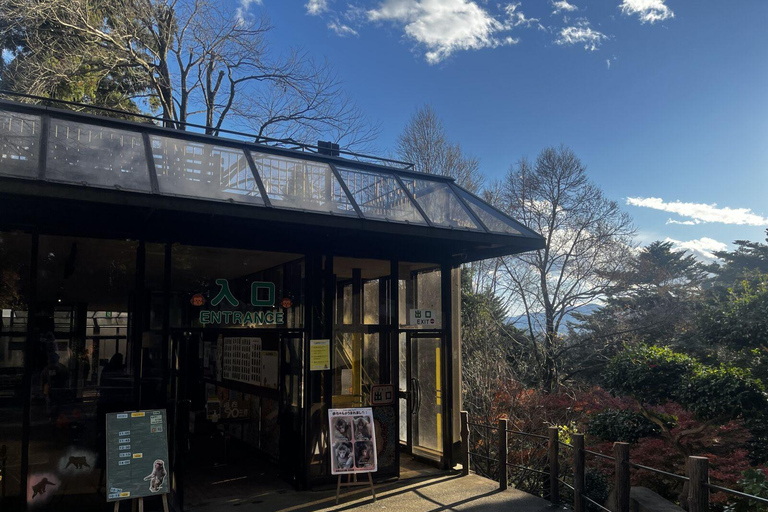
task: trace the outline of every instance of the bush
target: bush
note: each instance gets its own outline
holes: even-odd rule
[[[700,365],[694,359],[681,353],[677,353],[666,347],[662,347],[643,345],[637,345],[628,348],[616,356],[609,362],[603,375],[607,387],[616,394],[633,396],[640,404],[645,403],[653,405],[663,404],[669,401],[675,401],[684,384],[686,377]]]
[[[585,469],[585,494],[591,499],[600,504],[604,504],[608,500],[610,489],[610,485],[607,477],[600,472],[590,468]],[[588,502],[587,503],[587,510],[594,511],[599,511],[600,509]]]
[[[606,409],[591,416],[588,421],[587,433],[592,436],[604,441],[618,441],[632,443],[636,443],[640,438],[659,435],[661,429],[639,413],[629,410]]]
[[[761,382],[752,378],[749,371],[730,366],[723,365],[718,367],[697,366],[687,378],[685,384],[679,391],[679,401],[699,418],[704,420],[716,418],[725,421],[741,416],[747,418],[763,411],[766,406],[765,390]]]
[[[739,481],[740,486],[745,493],[768,499],[768,482],[765,475],[762,470],[749,469],[743,473],[742,477]],[[752,500],[740,499],[734,503],[725,508],[725,512],[763,512],[768,511],[768,506]]]

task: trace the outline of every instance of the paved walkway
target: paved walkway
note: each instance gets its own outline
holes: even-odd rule
[[[516,490],[499,491],[496,482],[474,475],[464,477],[454,472],[442,472],[408,464],[402,471],[400,480],[376,485],[377,500],[373,503],[368,487],[343,490],[339,503],[335,505],[335,490],[298,492],[284,489],[272,490],[237,499],[220,497],[207,500],[190,509],[194,512],[216,512],[228,509],[239,512],[309,512],[332,511],[377,512],[385,511],[406,512],[480,511],[485,512],[551,512],[557,509],[546,501]]]

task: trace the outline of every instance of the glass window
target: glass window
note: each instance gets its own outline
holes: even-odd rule
[[[101,127],[52,118],[48,143],[48,155],[45,173],[46,179],[104,187],[115,187],[128,190],[149,192],[151,188],[143,140],[140,133]]]
[[[328,165],[323,163],[253,152],[252,156],[267,193],[273,206],[354,216],[358,216],[348,197]]]
[[[137,242],[51,236],[40,236],[38,261],[38,298],[32,332],[33,353],[31,386],[28,391],[31,396],[30,464],[28,478],[27,500],[31,505],[65,510],[102,511],[104,495],[97,493],[105,463],[105,415],[109,412],[135,410],[137,404],[133,391],[139,362],[133,360],[129,334],[135,293]],[[52,484],[41,489],[39,485],[45,478]]]
[[[401,328],[436,330],[442,330],[441,277],[441,271],[434,268],[435,264],[401,263],[399,267],[399,317]],[[428,324],[414,323],[415,319],[415,310],[431,310],[431,317],[435,321]]]
[[[41,120],[40,116],[36,116],[6,111],[0,111],[0,173],[8,175],[36,178],[38,174],[40,134]]]
[[[472,210],[475,215],[485,224],[489,231],[497,233],[516,234],[521,234],[519,230],[514,227],[514,223],[494,208],[462,190],[458,188],[458,192]]]
[[[263,205],[264,203],[253,175],[242,150],[158,136],[151,136],[152,150],[160,193],[221,200],[228,200]]]
[[[466,211],[461,203],[454,195],[448,184],[430,180],[402,178],[403,182],[409,189],[416,200],[435,226],[461,228],[476,230],[482,230]]]
[[[171,327],[246,328],[302,328],[304,320],[304,260],[297,254],[200,247],[179,245],[173,247],[172,264],[172,299],[170,317]]]
[[[400,185],[394,176],[380,173],[339,168],[339,172],[355,200],[366,218],[421,224],[427,224],[424,219]]]
[[[31,253],[30,236],[0,232],[0,463],[4,463],[1,486],[4,492],[0,494],[0,510],[5,510],[6,505],[10,508],[10,501],[20,494],[19,484],[20,480],[23,399],[26,394],[22,386],[25,360],[25,349],[27,338],[27,307]]]

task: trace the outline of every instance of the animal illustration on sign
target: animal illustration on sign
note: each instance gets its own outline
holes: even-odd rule
[[[153,470],[151,474],[145,477],[144,476],[144,481],[149,481],[150,483],[149,488],[151,492],[158,492],[164,481],[166,475],[166,471],[162,460],[159,459],[154,461]]]
[[[33,494],[33,498],[40,494],[42,496],[45,492],[48,485],[54,486],[57,485],[53,482],[49,481],[47,477],[44,477],[42,480],[32,486]]]
[[[68,462],[65,467],[65,469],[70,467],[72,465],[77,469],[81,469],[84,467],[90,468],[91,467],[87,462],[86,456],[70,456]]]

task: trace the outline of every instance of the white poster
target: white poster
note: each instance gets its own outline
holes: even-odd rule
[[[268,388],[274,389],[278,389],[278,378],[279,356],[278,351],[261,351],[261,358],[262,363],[261,374],[261,385]]]
[[[337,475],[349,473],[368,473],[377,471],[377,458],[374,422],[371,408],[329,409],[329,424],[331,435],[331,471],[333,475]]]
[[[262,338],[244,337],[223,338],[223,360],[222,367],[224,380],[225,379],[256,385],[262,385]]]

